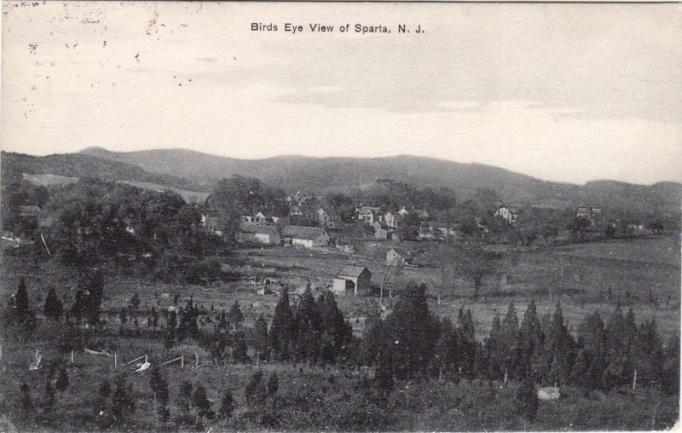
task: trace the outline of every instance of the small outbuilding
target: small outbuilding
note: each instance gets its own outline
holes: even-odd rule
[[[366,295],[370,293],[371,277],[371,272],[366,267],[357,265],[347,265],[340,271],[336,275],[333,281],[332,292],[337,295],[345,295],[351,293],[355,295]]]
[[[388,266],[393,265],[402,265],[406,263],[408,258],[408,253],[400,248],[392,248],[387,251],[386,256],[386,263]]]

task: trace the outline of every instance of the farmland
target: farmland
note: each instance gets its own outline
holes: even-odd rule
[[[33,175],[8,185],[12,205],[5,212],[8,230],[3,234],[0,288],[8,301],[1,313],[3,323],[0,392],[8,397],[0,404],[0,425],[13,424],[20,430],[205,431],[282,429],[295,430],[486,430],[624,428],[664,428],[677,420],[680,301],[679,239],[652,215],[646,224],[578,218],[571,209],[541,213],[531,210],[516,224],[511,210],[495,217],[493,194],[480,194],[485,208],[456,207],[450,191],[428,191],[388,180],[379,182],[388,195],[371,198],[388,203],[382,207],[359,206],[348,195],[331,195],[318,205],[320,198],[286,193],[255,179],[236,177],[221,181],[203,203],[197,204],[179,192],[139,181],[65,180],[51,175]],[[414,205],[424,195],[431,212]],[[394,204],[413,199],[409,210]]]

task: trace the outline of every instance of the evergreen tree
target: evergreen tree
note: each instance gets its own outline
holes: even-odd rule
[[[627,346],[625,331],[625,320],[619,303],[614,310],[606,329],[606,349],[608,350],[610,358],[615,358],[623,353],[623,351]]]
[[[512,368],[513,350],[518,344],[519,326],[519,322],[515,306],[513,302],[511,302],[501,324],[499,338],[497,339],[498,355],[499,359],[504,371],[510,373]]]
[[[502,352],[505,345],[502,341],[502,327],[499,315],[496,314],[491,325],[491,330],[485,344],[485,349],[488,359],[488,376],[492,379],[500,379],[504,377],[506,354]]]
[[[383,350],[384,346],[389,342],[388,338],[385,334],[385,328],[378,311],[371,311],[366,320],[362,338],[360,342],[357,359],[361,364],[369,366],[374,366],[378,365],[379,355]]]
[[[249,358],[247,352],[247,345],[245,339],[244,333],[241,331],[235,334],[232,352],[232,357],[236,363],[245,363],[249,361]]]
[[[586,316],[578,328],[578,334],[582,341],[585,349],[595,356],[601,355],[604,350],[605,344],[605,329],[604,324],[598,312],[595,312]]]
[[[524,380],[518,390],[516,395],[515,404],[517,409],[517,413],[532,422],[536,419],[539,402],[536,389],[532,382],[528,380]]]
[[[587,378],[588,386],[593,389],[598,389],[603,387],[603,381],[602,381],[606,367],[606,363],[602,354],[597,355],[593,356],[589,368],[587,372]]]
[[[55,391],[51,384],[49,378],[46,382],[44,390],[44,411],[47,413],[51,412],[55,402]]]
[[[129,308],[133,313],[137,312],[140,306],[141,302],[141,300],[137,292],[135,292],[131,298],[129,302]]]
[[[253,374],[245,388],[245,399],[248,405],[254,407],[261,406],[265,402],[266,390],[265,386],[263,383],[263,375],[262,371],[258,370]]]
[[[91,277],[88,290],[89,293],[85,301],[85,314],[90,324],[93,325],[97,324],[99,321],[100,310],[103,297],[104,285],[103,272],[98,268]]]
[[[572,373],[573,364],[576,350],[574,341],[565,325],[562,311],[560,303],[557,304],[549,326],[549,334],[546,343],[546,351],[549,362],[550,360],[549,373],[549,379],[551,383],[561,384],[567,381]]]
[[[157,411],[159,418],[161,422],[167,422],[170,417],[170,414],[168,406],[169,398],[169,391],[167,382],[163,379],[159,384],[157,390],[156,395],[157,405],[158,403]]]
[[[268,330],[267,325],[262,312],[256,321],[254,331],[254,344],[256,352],[256,355],[259,360],[266,360],[268,356]]]
[[[59,320],[63,313],[63,307],[62,303],[58,297],[57,297],[55,289],[51,287],[45,300],[43,311],[46,318],[53,320]]]
[[[433,365],[437,372],[439,380],[442,380],[445,375],[456,372],[457,364],[457,338],[454,327],[448,318],[443,318],[440,327],[441,330],[439,338],[434,349]]]
[[[18,289],[14,297],[14,310],[16,319],[18,323],[24,323],[28,318],[29,320],[31,314],[29,306],[29,299],[26,287],[25,279],[22,277],[19,283]]]
[[[66,368],[62,367],[57,378],[55,386],[56,386],[57,391],[62,392],[64,392],[67,388],[69,384],[69,379]]]
[[[387,349],[394,374],[399,378],[407,378],[416,376],[427,372],[439,334],[439,321],[433,316],[429,310],[426,298],[426,285],[409,283],[397,303],[392,313],[386,320],[385,328],[388,339]]]
[[[21,406],[24,414],[27,418],[31,412],[32,406],[31,395],[29,386],[25,383],[20,384],[21,402]]]
[[[267,385],[267,392],[268,396],[274,396],[279,388],[279,384],[278,377],[275,371],[269,377]]]
[[[95,413],[99,415],[99,413],[106,411],[106,402],[111,395],[111,387],[108,381],[106,379],[102,381],[98,389],[98,394],[95,406]]]
[[[331,291],[327,291],[320,295],[317,304],[321,324],[320,324],[322,355],[323,361],[329,363],[335,363],[338,357],[347,355],[347,349],[350,345],[352,341],[352,328],[346,323],[343,313],[339,310],[334,296]]]
[[[589,352],[585,350],[581,350],[577,356],[571,372],[570,379],[573,384],[580,387],[587,388],[591,385],[590,380],[589,371],[592,361]]]
[[[197,416],[199,421],[205,418],[211,418],[212,413],[211,408],[211,404],[207,397],[206,388],[202,385],[198,385],[195,389],[192,395],[192,404],[196,411]]]
[[[285,361],[290,359],[289,348],[292,337],[291,333],[292,319],[291,309],[289,301],[288,292],[286,288],[284,288],[275,309],[270,331],[271,347],[277,360]]]
[[[193,387],[191,383],[187,381],[182,381],[179,392],[177,404],[185,415],[189,415],[192,402]]]
[[[228,314],[229,322],[233,327],[235,329],[241,326],[244,320],[244,316],[241,310],[241,308],[237,300],[235,300],[230,309]]]
[[[544,344],[544,334],[541,328],[537,315],[535,302],[532,299],[524,314],[523,320],[519,331],[520,337],[520,343],[528,353],[529,356],[534,349]]]
[[[134,412],[134,402],[133,402],[124,376],[119,376],[116,381],[116,388],[112,396],[112,412],[115,421],[120,423]]]
[[[221,405],[219,414],[222,419],[230,419],[236,407],[236,403],[234,400],[231,390],[226,389],[223,394],[221,401]]]
[[[470,309],[465,312],[461,308],[458,314],[458,321],[457,338],[459,354],[459,366],[463,375],[470,379],[474,377],[476,369],[476,357],[477,343],[475,339],[475,327]]]

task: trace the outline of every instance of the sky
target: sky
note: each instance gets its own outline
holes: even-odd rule
[[[648,184],[665,180],[682,181],[682,8],[673,4],[371,4],[107,2],[4,2],[2,32],[2,150],[40,155],[75,152],[92,145],[119,152],[162,148],[185,148],[229,157],[255,159],[285,154],[372,157],[407,154],[494,165],[547,180],[581,183],[598,178]],[[385,26],[391,33],[354,33],[354,25]],[[252,23],[277,24],[277,32],[251,31]],[[334,32],[313,33],[308,26],[315,23],[334,26]],[[286,22],[305,26],[303,33],[284,32]],[[398,33],[397,24],[404,24],[411,33]],[[348,33],[338,30],[350,23]]]

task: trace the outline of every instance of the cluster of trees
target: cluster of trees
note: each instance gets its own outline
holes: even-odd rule
[[[201,210],[193,205],[187,204],[177,193],[149,191],[123,184],[94,180],[83,180],[55,191],[46,207],[49,214],[54,216],[55,221],[49,230],[48,242],[65,262],[73,265],[90,266],[108,258],[132,258],[136,260],[151,258],[158,262],[163,255],[202,255],[214,245],[210,235],[198,229],[201,219]]]
[[[286,216],[290,212],[286,198],[286,194],[282,189],[262,183],[256,178],[246,177],[239,175],[234,175],[230,178],[220,180],[211,194],[207,199],[207,206],[216,211],[222,216],[228,218],[232,215],[255,215],[258,211],[277,216]]]
[[[349,356],[353,337],[351,327],[345,320],[343,314],[338,308],[333,294],[329,291],[322,293],[316,301],[310,289],[307,288],[298,303],[294,307],[290,305],[288,293],[285,288],[276,307],[269,334],[267,351],[271,358],[278,361],[284,361],[307,362],[311,364],[324,363],[334,363]]]
[[[489,336],[482,341],[476,341],[474,323],[470,310],[460,310],[456,326],[446,318],[439,322],[428,310],[424,285],[411,284],[401,298],[392,314],[384,320],[375,319],[362,340],[362,362],[376,366],[380,383],[389,388],[394,380],[423,376],[457,379],[462,378],[474,379],[530,381],[537,384],[578,386],[587,389],[605,389],[625,385],[635,386],[643,384],[660,387],[671,393],[677,393],[679,377],[679,337],[673,337],[665,346],[658,335],[655,320],[635,324],[634,314],[631,309],[625,315],[618,306],[606,324],[598,312],[588,315],[577,330],[577,338],[570,333],[564,322],[561,306],[557,304],[554,314],[538,317],[534,302],[530,303],[520,323],[514,305],[510,305],[504,318],[495,317]]]

